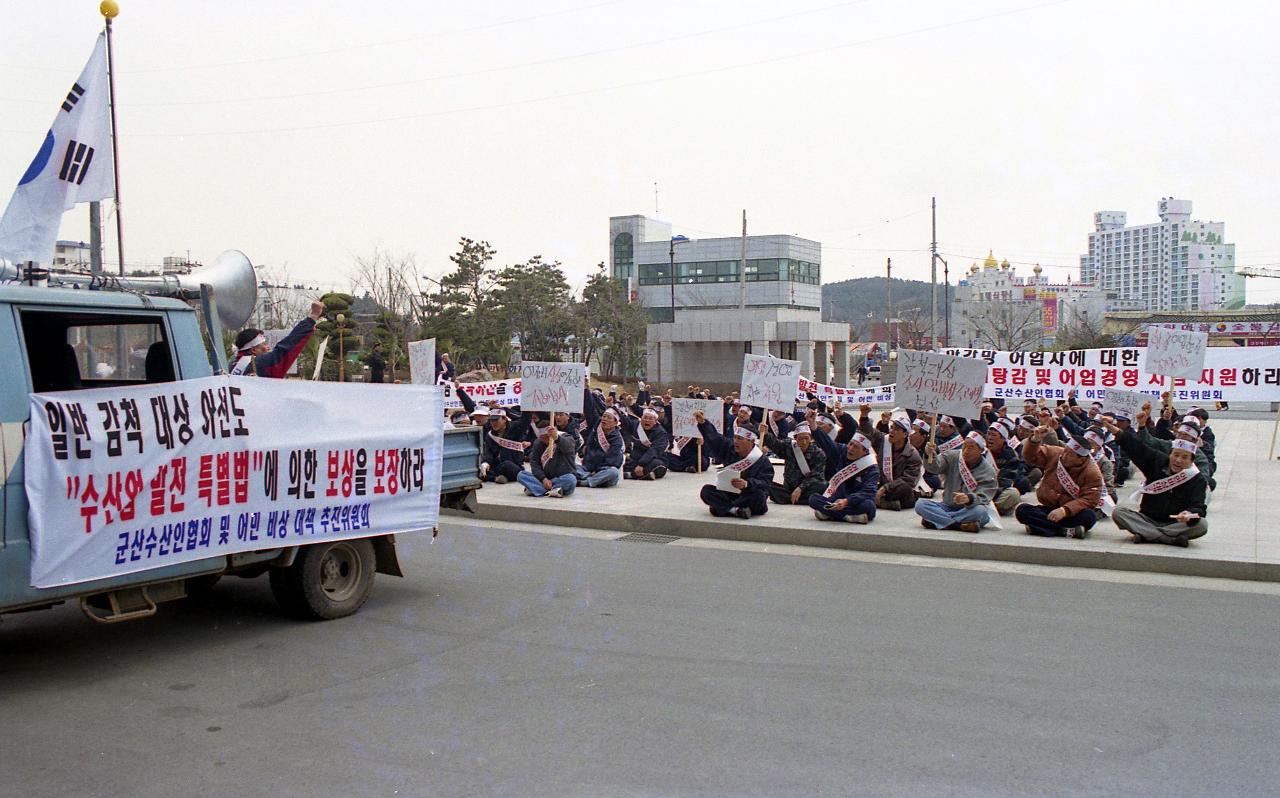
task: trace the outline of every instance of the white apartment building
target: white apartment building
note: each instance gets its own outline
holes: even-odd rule
[[[1083,322],[1101,329],[1107,308],[1107,301],[1103,292],[1094,285],[1080,282],[1053,283],[1042,275],[1043,269],[1036,264],[1031,278],[1018,277],[1008,260],[998,263],[990,252],[981,269],[975,263],[956,287],[954,297],[952,345],[1002,349],[1011,348],[1052,347],[1060,330]]]
[[[1126,227],[1127,213],[1120,211],[1101,211],[1094,214],[1095,231],[1089,235],[1088,253],[1080,258],[1082,282],[1096,284],[1105,292],[1111,310],[1147,310],[1154,311],[1239,309],[1245,306],[1245,277],[1235,274],[1235,245],[1224,242],[1224,223],[1191,220],[1192,203],[1188,200],[1162,198],[1158,204],[1159,222]]]

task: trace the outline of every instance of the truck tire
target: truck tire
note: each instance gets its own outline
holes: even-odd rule
[[[376,568],[376,557],[373,545],[368,539],[354,539],[310,545],[301,548],[294,563],[286,568],[273,568],[270,573],[270,585],[276,600],[287,613],[302,618],[327,620],[350,616],[364,604],[371,592]]]

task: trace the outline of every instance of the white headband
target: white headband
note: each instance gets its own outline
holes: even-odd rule
[[[1077,454],[1083,457],[1089,457],[1092,453],[1088,447],[1081,443],[1073,437],[1068,436],[1065,443],[1066,447],[1070,449]]]
[[[979,433],[975,431],[971,431],[966,437],[966,439],[978,445],[983,451],[987,451],[987,444],[985,438]]]
[[[267,339],[264,334],[260,333],[258,335],[242,346],[238,348],[238,351],[242,352],[250,350],[260,345],[267,343]]]
[[[1008,441],[1010,433],[1008,429],[1002,424],[993,424],[989,429],[997,433],[1003,440]]]
[[[802,422],[797,425],[793,431],[794,434],[807,433],[811,433],[811,428],[807,422]]]
[[[753,442],[757,441],[757,436],[747,427],[740,425],[736,427],[734,432],[735,436],[744,438]]]
[[[855,433],[851,438],[851,442],[857,442],[868,452],[872,451],[872,445],[869,439],[861,433]]]
[[[1172,443],[1173,448],[1185,451],[1194,455],[1198,450],[1196,445],[1194,442],[1181,439],[1175,439]]]
[[[914,427],[921,431],[921,433],[927,434],[930,430],[930,425],[926,422],[920,419],[916,419],[913,423]]]

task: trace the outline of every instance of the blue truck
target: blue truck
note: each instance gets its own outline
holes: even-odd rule
[[[90,619],[108,623],[153,615],[158,604],[205,590],[222,576],[269,577],[273,593],[284,610],[300,617],[323,619],[342,617],[356,612],[370,594],[375,573],[402,576],[393,535],[275,548],[212,557],[97,581],[44,589],[30,586],[31,545],[27,526],[28,504],[24,486],[23,444],[31,393],[136,385],[206,377],[226,370],[216,298],[209,283],[198,297],[182,291],[169,292],[200,301],[143,294],[124,283],[102,280],[92,286],[119,290],[88,290],[84,287],[42,287],[0,284],[0,520],[0,615],[47,608],[76,599]],[[479,485],[480,430],[475,427],[445,430],[441,506],[467,510],[474,509],[474,492]]]

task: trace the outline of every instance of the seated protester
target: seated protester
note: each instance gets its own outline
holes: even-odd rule
[[[940,453],[960,448],[963,444],[965,437],[959,433],[956,421],[951,416],[943,415],[936,420],[937,431],[934,443]]]
[[[552,414],[552,421],[558,432],[571,438],[576,452],[581,450],[582,442],[579,426],[569,412],[557,411]],[[537,418],[533,423],[538,424],[544,423],[541,418]]]
[[[856,431],[841,452],[840,467],[825,490],[820,494],[811,495],[808,502],[818,520],[836,520],[867,525],[876,515],[876,497],[880,482],[880,476],[875,456],[871,452],[871,441],[863,434]]]
[[[523,414],[513,421],[502,408],[495,408],[491,411],[487,428],[484,434],[480,470],[481,480],[504,484],[514,480],[523,469],[525,454],[530,445],[525,439],[530,423],[530,416]]]
[[[764,448],[784,460],[783,483],[772,482],[769,491],[769,498],[777,504],[806,504],[810,496],[821,493],[826,487],[825,469],[826,457],[822,449],[814,444],[810,426],[807,422],[801,422],[787,438],[779,438],[770,431],[767,423],[761,425],[760,430]]]
[[[944,478],[943,492],[944,502],[925,499],[918,500],[915,509],[926,529],[956,529],[966,532],[975,533],[992,521],[989,503],[996,491],[997,479],[994,465],[987,453],[985,439],[977,433],[971,433],[960,446],[941,453],[933,443],[926,444],[924,466],[926,473],[942,474]]]
[[[1085,538],[1097,520],[1104,490],[1102,477],[1088,444],[1074,437],[1068,437],[1065,447],[1047,446],[1040,443],[1049,430],[1042,426],[1024,445],[1024,457],[1043,471],[1044,475],[1036,491],[1037,505],[1026,503],[1017,505],[1015,516],[1033,536]]]
[[[792,429],[792,422],[788,414],[780,411],[768,411],[766,414],[766,425],[769,431],[775,438],[780,439],[787,438]]]
[[[619,412],[606,406],[597,396],[584,396],[584,412],[588,425],[584,437],[584,450],[581,466],[577,469],[578,485],[595,488],[604,488],[616,485],[622,478],[621,470],[625,456],[625,444],[619,426]]]
[[[877,462],[880,473],[880,482],[875,496],[877,508],[896,511],[913,508],[917,499],[916,488],[923,472],[923,463],[918,451],[909,440],[910,421],[902,417],[892,418],[891,413],[883,413],[882,416],[890,416],[888,422],[889,430],[887,434],[872,426],[869,416],[870,405],[861,405],[859,423],[861,433],[870,441],[872,451],[877,457]]]
[[[991,425],[997,421],[1000,417],[995,411],[992,400],[988,399],[983,402],[981,406],[979,417],[970,421],[969,426],[970,431],[977,431],[985,437]]]
[[[1109,435],[1102,426],[1089,429],[1083,436],[1083,440],[1090,448],[1092,457],[1098,466],[1103,479],[1104,493],[1102,504],[1104,514],[1109,515],[1114,508],[1117,497],[1114,479],[1114,468],[1113,455],[1109,453],[1108,441]]]
[[[718,517],[734,516],[744,519],[767,513],[769,489],[773,479],[773,464],[756,444],[756,434],[746,426],[736,426],[731,437],[722,436],[700,411],[695,411],[694,418],[703,437],[704,447],[713,450],[713,456],[724,464],[716,483],[704,485],[700,494],[701,501],[709,506],[711,514]]]
[[[1045,436],[1043,443],[1047,445],[1062,446],[1061,436],[1059,436],[1058,431],[1061,427],[1060,418],[1056,411],[1046,407],[1041,407],[1036,414],[1036,418],[1037,426],[1043,426],[1049,428],[1050,434]]]
[[[837,428],[835,421],[830,415],[820,414],[812,410],[808,410],[808,422],[811,428],[814,442],[823,452],[826,460],[824,468],[824,482],[829,481],[838,468],[837,462],[840,457],[840,445],[837,441],[841,433]]]
[[[559,499],[572,494],[578,483],[576,472],[576,452],[572,438],[559,432],[552,423],[537,429],[537,437],[530,452],[530,471],[522,471],[516,476],[528,495],[537,497],[548,496]]]
[[[1214,467],[1200,448],[1199,430],[1197,426],[1190,424],[1180,424],[1172,428],[1173,440],[1184,440],[1196,445],[1193,461],[1206,481],[1211,491],[1216,488],[1216,482],[1213,477]],[[1151,447],[1166,453],[1172,449],[1172,440],[1163,439],[1153,434],[1150,428],[1150,406],[1148,403],[1139,414],[1137,423],[1134,429],[1139,440]]]
[[[998,423],[991,425],[986,435],[987,448],[996,468],[997,474],[998,491],[992,503],[999,513],[1006,516],[1012,513],[1019,503],[1023,494],[1031,490],[1031,485],[1026,475],[1027,464],[1015,449],[1009,445],[1011,434],[1005,424]]]
[[[1120,446],[1128,453],[1133,463],[1147,478],[1135,495],[1141,495],[1138,511],[1118,506],[1113,515],[1114,523],[1134,536],[1136,542],[1152,542],[1186,547],[1189,541],[1207,534],[1206,512],[1207,482],[1194,463],[1195,444],[1185,440],[1174,440],[1168,453],[1153,447],[1130,430],[1111,429]]]
[[[708,447],[698,445],[698,440],[692,437],[685,436],[676,438],[672,441],[670,450],[663,454],[664,463],[669,470],[686,473],[696,473],[707,470],[710,466],[710,459]],[[697,462],[701,451],[701,463]]]
[[[654,480],[663,478],[668,470],[663,456],[670,444],[670,437],[665,427],[660,424],[658,412],[652,408],[645,408],[636,427],[630,453],[623,470],[625,478]]]
[[[314,299],[310,306],[310,314],[302,319],[273,348],[268,344],[265,334],[260,330],[250,327],[242,330],[235,336],[236,358],[230,369],[230,374],[238,376],[257,376],[273,378],[284,378],[313,334],[316,323],[321,319],[325,311],[325,304]]]

